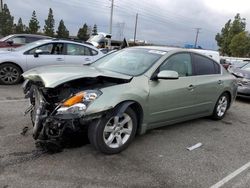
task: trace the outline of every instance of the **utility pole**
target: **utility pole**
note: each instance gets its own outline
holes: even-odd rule
[[[0,14],[3,10],[3,0],[0,0]]]
[[[111,0],[111,8],[110,23],[109,31],[110,37],[108,39],[108,48],[111,49],[111,42],[112,32],[112,28],[113,14],[114,0]]]
[[[196,30],[196,34],[195,43],[194,47],[196,48],[198,39],[198,34],[199,36],[200,30],[203,28],[195,28]]]
[[[136,42],[136,38],[137,28],[138,16],[138,12],[136,15],[135,27],[134,36],[134,45]]]

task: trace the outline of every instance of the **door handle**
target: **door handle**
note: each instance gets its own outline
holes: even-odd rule
[[[195,89],[195,86],[191,84],[192,85],[189,85],[187,89],[191,91]]]
[[[220,85],[224,84],[223,83],[223,81],[222,80],[218,80],[217,84],[218,83]]]
[[[57,61],[63,61],[63,58],[56,58]]]
[[[91,59],[89,58],[85,58],[85,61],[91,61]]]

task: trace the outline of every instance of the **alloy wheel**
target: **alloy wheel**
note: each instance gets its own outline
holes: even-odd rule
[[[113,148],[118,148],[124,145],[129,139],[132,133],[133,127],[133,123],[132,119],[128,114],[124,113],[121,117],[115,116],[111,118],[110,119],[106,124],[104,128],[103,135],[104,142],[105,142],[108,147]]]
[[[217,115],[220,117],[222,117],[225,113],[227,109],[228,105],[228,101],[226,96],[221,96],[221,97],[218,102],[217,109]]]
[[[0,80],[5,84],[11,84],[16,83],[19,79],[20,74],[18,69],[16,67],[9,65],[5,65],[7,66],[3,66],[0,70]]]

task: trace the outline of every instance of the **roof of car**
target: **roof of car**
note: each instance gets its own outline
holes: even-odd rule
[[[10,37],[17,36],[26,36],[33,37],[46,38],[50,38],[52,37],[42,35],[34,34],[13,34],[11,35],[10,36]]]
[[[160,46],[137,46],[139,47],[134,47],[136,48],[145,49],[154,50],[169,51],[181,49],[183,48],[172,47]]]
[[[54,42],[58,42],[67,43],[78,44],[86,46],[96,50],[99,50],[96,48],[92,45],[91,45],[84,43],[74,41],[62,39],[53,38],[51,39],[42,39],[38,41],[42,43],[45,44],[43,43]]]

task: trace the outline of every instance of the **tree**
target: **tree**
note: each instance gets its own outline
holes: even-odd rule
[[[20,17],[19,19],[15,29],[15,33],[20,34],[20,33],[24,33],[26,28],[26,27],[27,26],[23,25],[22,20]]]
[[[97,29],[97,25],[95,23],[92,31],[92,35],[97,35],[98,34]]]
[[[40,28],[39,23],[38,19],[37,21],[36,13],[37,12],[33,11],[32,16],[29,22],[29,33],[36,34]]]
[[[53,37],[54,35],[54,29],[55,21],[53,17],[53,12],[51,8],[49,10],[48,17],[45,21],[44,29],[44,33],[45,35]]]
[[[60,38],[68,38],[69,36],[69,32],[64,24],[64,22],[65,21],[61,20],[58,27],[57,33],[57,37]]]
[[[13,24],[14,20],[13,22],[14,18],[11,15],[9,10],[7,4],[4,4],[2,12],[0,12],[0,34],[4,36],[8,35],[13,33],[13,29],[14,23]]]
[[[244,31],[245,31],[246,25],[245,18],[241,18],[239,13],[235,15],[233,22],[230,20],[226,23],[224,27],[222,28],[221,33],[218,33],[215,38],[217,42],[217,45],[220,47],[219,50],[220,51],[222,55],[228,55],[230,56],[232,54],[229,46],[234,36]]]
[[[244,31],[234,36],[229,46],[230,50],[232,54],[232,56],[241,57],[249,57],[250,53],[250,36],[248,32],[244,32]]]
[[[82,28],[81,27],[78,31],[77,37],[81,40],[82,40],[86,41],[89,37],[88,32],[88,27],[86,23],[85,23]]]

